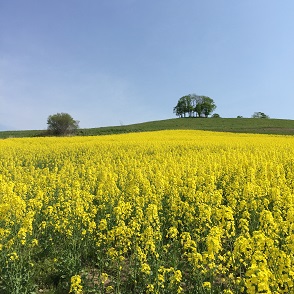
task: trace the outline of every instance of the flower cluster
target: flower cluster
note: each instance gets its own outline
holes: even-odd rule
[[[42,292],[47,287],[58,293],[282,293],[294,293],[294,138],[289,136],[235,134],[198,131],[162,131],[157,132],[89,137],[10,139],[0,141],[0,265],[0,293],[21,293]]]

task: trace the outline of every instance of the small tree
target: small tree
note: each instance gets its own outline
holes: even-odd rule
[[[189,115],[189,117],[191,117],[193,113],[192,100],[190,93],[189,95],[184,96],[179,99],[177,104],[174,108],[173,110],[176,115],[182,117],[186,117],[186,113],[190,114]]]
[[[79,127],[79,121],[74,120],[68,113],[56,113],[58,114],[50,115],[47,120],[48,130],[51,134],[60,136],[65,135],[73,134]]]
[[[206,96],[202,96],[202,104],[203,112],[206,118],[207,117],[216,109],[216,106],[212,98]]]
[[[195,111],[199,118],[200,116],[201,118],[201,114],[203,113],[203,96],[201,96],[195,95],[195,98],[196,104],[194,108]]]
[[[269,116],[262,112],[254,112],[254,115],[253,113],[252,118],[269,118]]]
[[[185,96],[179,99],[177,104],[174,108],[173,110],[176,115],[180,117],[186,116],[186,103],[184,97],[185,99]]]

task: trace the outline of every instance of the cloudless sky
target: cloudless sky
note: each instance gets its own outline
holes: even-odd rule
[[[217,105],[216,113],[223,117],[250,116],[257,111],[264,112],[272,118],[294,119],[294,0],[286,0],[111,0],[0,0],[0,130],[46,129],[48,115],[66,111],[75,119],[80,121],[80,127],[86,128],[136,123],[155,120],[174,118],[173,109],[180,97],[192,93],[211,97]]]

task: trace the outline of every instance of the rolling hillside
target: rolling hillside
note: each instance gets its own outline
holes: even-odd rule
[[[115,126],[83,129],[79,129],[78,135],[83,136],[90,136],[136,132],[153,131],[171,129],[189,129],[228,132],[253,133],[271,134],[294,135],[294,120],[278,119],[264,119],[242,118],[177,118],[171,119],[157,121],[153,121],[135,124],[120,126]],[[45,130],[29,130],[27,131],[6,131],[0,132],[0,138],[19,137],[30,137],[41,136],[45,134]]]

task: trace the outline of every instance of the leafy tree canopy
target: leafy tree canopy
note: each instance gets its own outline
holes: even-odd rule
[[[75,133],[75,132],[79,127],[79,121],[74,120],[68,113],[56,113],[58,114],[51,115],[48,117],[47,122],[48,128],[47,128],[50,134],[57,135],[67,135]]]
[[[208,117],[216,108],[216,106],[212,98],[211,98],[207,96],[201,96],[194,94],[189,94],[184,96],[179,99],[177,104],[174,108],[173,110],[176,115],[180,117],[186,117],[187,114],[189,117],[193,117],[197,116],[199,117],[203,116]]]

